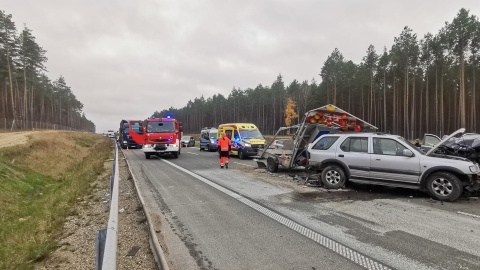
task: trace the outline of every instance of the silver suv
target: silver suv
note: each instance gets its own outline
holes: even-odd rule
[[[362,183],[427,190],[433,198],[444,201],[454,201],[462,194],[465,188],[479,190],[480,181],[477,175],[480,171],[478,164],[464,158],[435,154],[435,148],[426,153],[412,144],[401,136],[378,133],[352,133],[350,134],[326,134],[318,138],[308,146],[308,157],[310,166],[321,173],[321,180],[326,188],[339,188],[344,186],[347,181]],[[436,147],[457,134],[457,131],[440,142]]]

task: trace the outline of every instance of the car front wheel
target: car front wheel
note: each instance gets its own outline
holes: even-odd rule
[[[241,149],[239,149],[238,152],[238,157],[243,160],[244,158],[245,160],[246,156],[243,150]]]
[[[462,194],[463,188],[461,183],[457,176],[447,172],[437,172],[429,176],[427,180],[426,187],[431,196],[436,199],[442,201],[453,201],[457,199]]]
[[[344,186],[346,182],[346,177],[345,173],[342,168],[336,165],[330,165],[325,168],[322,172],[321,176],[322,182],[326,188],[331,189],[336,189],[340,188]]]

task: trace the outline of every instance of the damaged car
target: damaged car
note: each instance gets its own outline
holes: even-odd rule
[[[425,190],[434,198],[441,201],[456,201],[466,190],[475,191],[480,189],[480,182],[478,176],[480,169],[478,163],[472,160],[475,154],[466,150],[465,141],[470,145],[476,145],[476,138],[463,139],[461,144],[456,140],[458,135],[466,130],[460,129],[443,139],[426,153],[401,136],[381,133],[326,134],[321,136],[308,146],[309,165],[321,174],[321,181],[326,188],[342,188],[347,181],[364,184],[379,185]],[[457,155],[460,153],[468,155],[471,159]]]

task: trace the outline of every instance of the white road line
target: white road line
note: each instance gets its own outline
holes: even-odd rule
[[[200,155],[197,153],[189,152],[185,152],[192,155]]]
[[[473,217],[476,218],[480,218],[480,216],[478,215],[467,213],[458,211],[457,213],[460,214]]]
[[[245,197],[219,185],[205,178],[162,158],[161,160],[174,167],[192,176],[210,186],[234,198],[268,217],[269,217],[285,226],[314,241],[324,247],[344,257],[358,265],[368,269],[390,270],[390,268],[377,261],[372,259],[361,253],[335,241],[304,226],[290,219],[256,203],[253,201]],[[246,164],[238,163],[244,165]]]
[[[258,167],[256,166],[255,166],[247,164],[237,162],[233,162],[233,163],[241,165],[253,167]]]

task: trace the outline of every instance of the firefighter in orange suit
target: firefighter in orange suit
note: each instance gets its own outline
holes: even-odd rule
[[[231,144],[231,142],[224,132],[220,135],[222,135],[222,138],[218,139],[218,141],[217,141],[220,159],[220,167],[223,168],[225,164],[225,167],[227,170],[228,168],[229,159],[229,155]],[[225,159],[225,163],[224,162]]]

